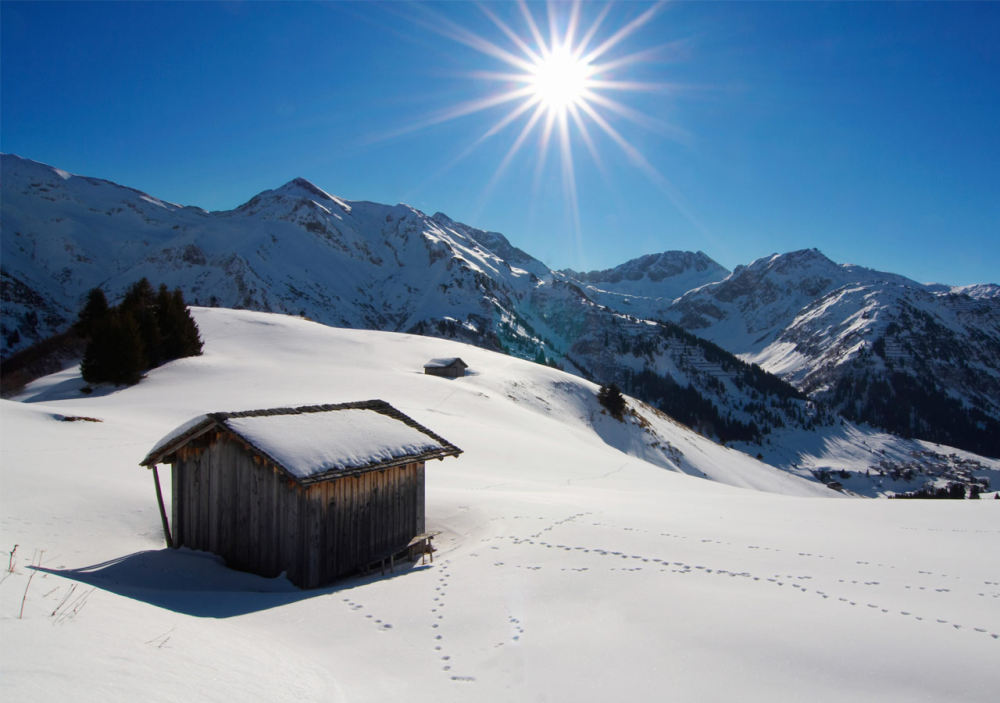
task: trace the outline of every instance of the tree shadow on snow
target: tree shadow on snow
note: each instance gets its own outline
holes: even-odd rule
[[[77,373],[66,378],[49,380],[39,384],[30,384],[15,396],[18,401],[28,403],[50,402],[65,400],[74,400],[107,396],[127,388],[127,386],[117,386],[110,384],[103,384],[93,385],[87,384]],[[84,388],[90,388],[89,392],[84,392]]]
[[[345,579],[326,587],[304,590],[293,585],[283,576],[268,578],[227,568],[221,558],[210,553],[181,548],[142,551],[97,564],[75,569],[58,569],[42,567],[31,567],[38,571],[59,576],[172,611],[197,617],[226,618],[274,608],[307,599],[331,594],[429,567],[405,562],[397,564],[394,572]]]

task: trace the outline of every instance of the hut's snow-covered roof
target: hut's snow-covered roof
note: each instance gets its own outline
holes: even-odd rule
[[[232,418],[225,422],[227,426],[254,446],[262,450],[299,478],[307,478],[326,471],[351,469],[389,462],[404,457],[419,455],[440,448],[440,443],[420,431],[397,420],[369,409],[348,409],[332,413],[318,413]]]
[[[446,368],[459,365],[465,369],[469,366],[460,357],[452,357],[450,358],[435,358],[430,360],[424,364],[424,368]]]
[[[377,401],[207,414],[192,419],[169,433],[157,443],[140,465],[147,466],[166,461],[178,450],[189,442],[213,429],[225,429],[242,439],[251,450],[272,462],[301,483],[310,483],[344,474],[460,454],[461,450],[383,401]]]

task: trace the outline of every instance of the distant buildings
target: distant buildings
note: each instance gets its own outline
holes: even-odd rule
[[[432,359],[424,365],[424,370],[425,374],[452,378],[463,377],[468,366],[461,358],[440,358]]]

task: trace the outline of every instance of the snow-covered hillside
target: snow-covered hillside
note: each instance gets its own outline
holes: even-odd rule
[[[11,699],[269,701],[334,700],[605,700],[609,699],[891,701],[992,701],[1000,681],[994,664],[1000,647],[1000,566],[995,557],[997,501],[866,501],[845,499],[822,485],[791,476],[704,439],[636,403],[628,425],[601,414],[593,384],[543,366],[448,341],[398,334],[329,328],[304,320],[260,313],[197,309],[206,353],[153,370],[138,386],[81,394],[82,381],[74,369],[38,380],[16,401],[0,401],[0,539],[14,566],[0,577],[1,676]],[[158,438],[181,422],[207,411],[374,398],[387,400],[465,450],[462,457],[427,466],[427,527],[440,532],[434,564],[309,591],[227,569],[209,554],[164,549],[150,472],[136,465]],[[470,375],[454,381],[421,374],[428,357],[458,354],[470,364]]]
[[[790,388],[673,325],[616,312],[592,300],[581,287],[510,244],[502,235],[459,224],[440,213],[430,216],[408,206],[344,201],[299,178],[260,194],[232,211],[209,213],[196,208],[181,208],[105,181],[79,177],[15,156],[3,155],[3,257],[5,350],[18,347],[71,323],[88,289],[100,285],[113,301],[139,277],[181,289],[189,302],[304,315],[324,323],[347,327],[406,332],[456,339],[561,367],[585,377],[621,385],[709,435],[725,439],[757,439],[777,424],[801,426],[814,420],[817,411]],[[719,268],[704,256],[663,256],[636,266],[646,278],[666,281],[667,274],[709,276]]]

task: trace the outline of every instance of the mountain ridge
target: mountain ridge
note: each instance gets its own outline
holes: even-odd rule
[[[24,287],[20,301],[5,299],[4,338],[7,350],[14,334],[38,338],[68,325],[87,290],[100,285],[112,300],[140,276],[181,289],[190,303],[299,314],[336,326],[406,332],[451,338],[561,367],[583,376],[656,396],[679,419],[721,439],[753,439],[769,431],[774,418],[795,424],[818,412],[791,389],[752,370],[747,364],[666,322],[649,321],[613,310],[592,300],[578,283],[560,276],[495,232],[486,232],[439,215],[430,217],[410,206],[344,201],[301,179],[261,193],[233,210],[212,213],[182,207],[169,212],[139,192],[108,185],[100,203],[87,202],[84,182],[56,176],[50,167],[4,158],[5,201],[14,200],[14,207],[4,209],[4,288]],[[50,319],[37,318],[41,302],[55,310]],[[70,251],[91,263],[80,266]],[[45,256],[37,256],[38,246],[47,247]],[[112,250],[108,238],[119,240]]]
[[[2,156],[4,354],[69,325],[87,291],[100,285],[112,299],[141,276],[182,289],[190,303],[300,314],[331,325],[407,332],[452,338],[561,367],[594,380],[616,383],[717,439],[760,441],[772,428],[789,425],[807,427],[834,419],[805,397],[830,390],[804,382],[839,366],[815,355],[800,354],[810,373],[797,375],[776,361],[809,336],[788,337],[787,328],[807,330],[810,317],[798,319],[807,306],[858,278],[921,286],[900,276],[832,262],[815,249],[765,257],[728,273],[703,253],[671,252],[649,255],[597,273],[555,272],[498,233],[482,231],[437,212],[431,217],[411,206],[342,200],[301,177],[262,192],[232,210],[212,212],[165,202],[126,186],[80,176],[11,155]],[[993,309],[990,285],[972,288],[978,297],[936,289],[926,295]],[[756,347],[737,344],[719,329],[748,325]],[[747,362],[770,367],[800,388],[785,387]],[[698,285],[676,297],[669,288],[683,279]],[[991,371],[998,363],[984,351],[979,364]],[[988,419],[1000,413],[987,403],[982,411]]]
[[[907,277],[851,264],[837,264],[814,248],[761,257],[750,264],[738,266],[724,279],[692,289],[673,301],[605,298],[609,305],[623,311],[646,305],[651,317],[669,320],[780,377],[810,397],[856,421],[868,422],[906,437],[921,437],[996,457],[1000,452],[1000,286],[989,284],[958,286],[919,283]]]

